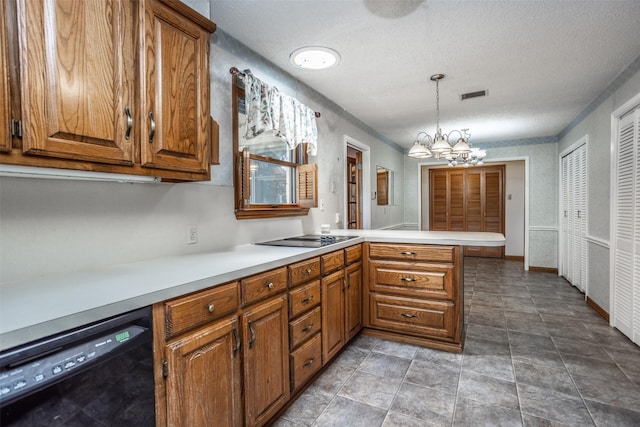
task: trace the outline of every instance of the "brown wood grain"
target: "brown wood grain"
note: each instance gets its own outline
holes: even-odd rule
[[[306,282],[320,277],[320,257],[315,257],[297,263],[291,264],[288,267],[290,282],[290,286],[294,287]]]
[[[327,275],[336,271],[340,270],[344,267],[345,263],[345,256],[343,250],[339,250],[321,256],[321,266],[322,276]]]
[[[7,19],[7,2],[5,1],[0,4],[0,95],[2,99],[0,101],[0,151],[10,151],[12,144],[10,125],[11,115],[11,103],[10,90],[8,36],[6,23]]]
[[[245,426],[261,426],[267,423],[278,410],[287,403],[290,393],[289,351],[288,332],[287,298],[286,294],[257,305],[243,314],[242,319],[243,330],[244,380]]]
[[[357,244],[344,249],[345,255],[345,264],[348,265],[362,260],[362,244]]]
[[[357,335],[363,327],[363,277],[362,262],[359,261],[348,266],[344,272],[346,281],[345,302],[345,341],[348,341]],[[360,248],[361,244],[356,246]]]
[[[338,271],[328,276],[322,278],[322,334],[323,356],[323,363],[327,363],[338,353],[345,343],[345,281],[343,271]]]
[[[447,262],[453,262],[454,258],[454,246],[448,246],[423,245],[397,244],[371,243],[369,249],[369,255],[371,259],[395,260],[406,261],[424,261]]]
[[[242,279],[240,283],[242,300],[242,305],[245,306],[270,297],[275,295],[287,289],[287,267],[282,267]]]
[[[322,367],[322,343],[320,334],[316,334],[313,338],[308,341],[296,350],[291,353],[290,357],[291,375],[292,391],[298,389]]]
[[[301,316],[294,320],[290,321],[289,325],[290,341],[291,349],[294,349],[321,330],[321,308],[317,307],[311,311]]]
[[[320,281],[316,280],[303,286],[298,287],[289,292],[289,316],[293,318],[306,311],[320,304],[321,299],[320,296]]]
[[[421,264],[415,263],[409,264],[398,262],[375,261],[370,263],[371,291],[426,298],[449,299],[454,299],[453,266],[445,264]]]
[[[166,302],[165,304],[166,314],[166,336],[170,337],[178,334],[207,322],[210,322],[225,315],[233,313],[237,311],[239,307],[239,297],[238,282],[235,282],[217,286],[209,290],[200,292]]]

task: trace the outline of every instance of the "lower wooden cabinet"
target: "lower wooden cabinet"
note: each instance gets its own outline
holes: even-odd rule
[[[216,425],[235,427],[242,426],[243,420],[241,397],[241,358],[239,353],[240,343],[238,317],[234,317],[218,321],[170,343],[166,347],[166,358],[164,370],[166,374],[166,424],[170,426],[201,427]]]
[[[461,352],[463,343],[463,294],[461,286],[463,278],[463,262],[459,246],[372,243],[365,243],[367,266],[365,283],[367,284],[365,326],[370,333],[379,336],[450,351]]]
[[[348,266],[345,270],[346,287],[345,296],[345,338],[347,342],[361,331],[363,324],[363,312],[362,308],[363,302],[362,288],[363,282],[362,262],[358,262]]]
[[[323,363],[326,364],[338,353],[345,343],[345,307],[344,303],[345,299],[345,281],[343,271],[338,271],[322,279],[322,334],[323,356]]]
[[[289,399],[290,394],[289,369],[288,312],[287,296],[286,294],[253,306],[245,311],[242,316],[244,371],[245,422],[247,426],[261,426],[268,422]]]
[[[323,352],[323,364],[328,363],[344,346],[349,340],[359,333],[363,325],[362,318],[363,314],[362,287],[362,263],[359,261],[341,270],[322,278],[322,330]]]

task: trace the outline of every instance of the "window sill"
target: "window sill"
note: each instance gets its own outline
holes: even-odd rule
[[[270,208],[256,208],[236,209],[235,214],[237,219],[248,219],[271,218],[299,216],[303,216],[308,215],[309,208],[293,207],[284,207],[274,208],[268,207]]]

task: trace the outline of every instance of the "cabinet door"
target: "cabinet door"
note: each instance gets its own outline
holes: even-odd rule
[[[1,99],[0,104],[0,151],[8,151],[11,149],[10,114],[10,100],[9,89],[10,85],[9,81],[8,54],[8,35],[6,26],[7,10],[7,2],[5,1],[0,4],[0,95]]]
[[[167,345],[168,376],[167,381],[167,424],[171,426],[210,426],[214,424],[236,427],[242,425],[241,386],[241,370],[239,348],[238,319],[234,318],[220,321]]]
[[[260,304],[246,312],[243,316],[245,398],[245,416],[247,426],[262,426],[289,400],[289,361],[287,297],[283,296]]]
[[[345,332],[347,341],[354,337],[361,329],[363,324],[362,297],[362,263],[358,262],[347,267],[345,274],[347,287],[346,291],[345,312]]]
[[[323,364],[326,364],[332,357],[336,355],[345,343],[345,307],[344,303],[345,297],[345,281],[343,271],[338,271],[322,279],[322,336],[323,358]]]
[[[133,114],[134,57],[133,50],[133,2],[122,0],[87,1],[79,0],[44,0],[40,1],[18,0],[18,11],[22,93],[23,151],[28,154],[132,166],[134,159],[133,131],[127,137],[128,121],[126,110]]]
[[[208,151],[209,90],[209,32],[156,0],[143,0],[144,36],[140,55],[143,63],[141,92],[141,166],[188,172],[207,173]]]

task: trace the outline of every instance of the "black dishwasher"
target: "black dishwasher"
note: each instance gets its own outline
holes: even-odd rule
[[[141,309],[103,320],[5,351],[0,354],[0,426],[120,426],[155,426],[152,334],[150,306]]]

